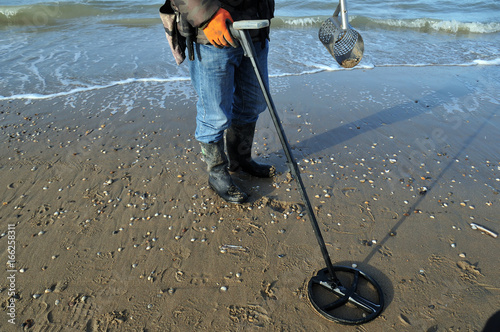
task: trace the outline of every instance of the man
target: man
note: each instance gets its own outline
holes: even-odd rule
[[[170,4],[176,13],[178,27],[182,36],[187,37],[188,51],[192,39],[195,43],[191,50],[189,66],[192,83],[198,95],[195,138],[200,142],[203,155],[208,167],[210,187],[221,197],[228,202],[241,203],[247,200],[248,196],[232,180],[229,171],[241,170],[257,177],[273,177],[274,167],[257,163],[251,159],[251,151],[256,123],[259,116],[267,107],[250,60],[244,57],[242,47],[235,48],[236,44],[228,29],[228,24],[235,21],[250,19],[272,19],[274,12],[274,0],[171,0]],[[250,32],[256,51],[256,56],[266,85],[268,85],[267,61],[269,28]],[[224,149],[224,134],[226,130],[227,156]]]

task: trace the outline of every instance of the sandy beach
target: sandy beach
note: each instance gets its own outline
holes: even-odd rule
[[[335,324],[318,315],[307,300],[307,282],[325,265],[294,180],[290,181],[284,155],[267,112],[259,120],[254,151],[257,160],[274,163],[279,173],[274,179],[256,179],[241,173],[233,174],[237,182],[251,195],[248,203],[230,206],[215,195],[208,186],[205,165],[200,159],[200,148],[193,135],[196,98],[189,83],[132,83],[45,99],[0,101],[0,258],[6,267],[0,279],[0,331],[459,331],[481,331],[488,318],[500,309],[499,239],[495,236],[500,230],[500,94],[500,66],[434,67],[377,67],[371,70],[350,70],[271,79],[272,94],[306,186],[334,265],[358,266],[379,281],[387,303],[380,317],[360,327]],[[12,308],[10,291],[16,293]]]

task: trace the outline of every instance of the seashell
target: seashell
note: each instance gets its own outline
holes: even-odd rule
[[[495,232],[481,225],[475,223],[471,223],[470,225],[472,229],[476,229],[481,231],[493,237],[493,238],[497,238],[498,236],[499,235]]]

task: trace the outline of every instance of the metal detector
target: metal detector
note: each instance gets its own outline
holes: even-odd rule
[[[236,38],[243,49],[245,57],[250,58],[273,121],[275,127],[286,156],[290,171],[298,184],[298,188],[313,228],[327,268],[320,270],[308,283],[308,296],[312,305],[321,315],[330,320],[344,324],[362,324],[372,320],[380,314],[384,305],[384,299],[382,290],[376,281],[365,273],[353,267],[339,266],[333,266],[312,207],[301,178],[299,169],[292,155],[290,146],[286,137],[270,94],[263,80],[262,75],[255,57],[255,50],[248,30],[269,27],[269,20],[235,21],[230,28],[232,35]]]

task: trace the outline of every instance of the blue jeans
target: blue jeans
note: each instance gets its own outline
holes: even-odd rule
[[[195,44],[195,61],[189,61],[189,67],[192,83],[198,95],[196,125],[195,138],[199,141],[205,143],[217,142],[223,138],[224,132],[231,124],[240,125],[256,122],[260,113],[266,110],[266,103],[252,65],[250,59],[244,56],[242,48],[227,48],[219,49],[211,45]],[[267,67],[268,45],[267,39],[263,49],[260,42],[255,42],[256,57],[265,83],[268,88],[268,71]]]

